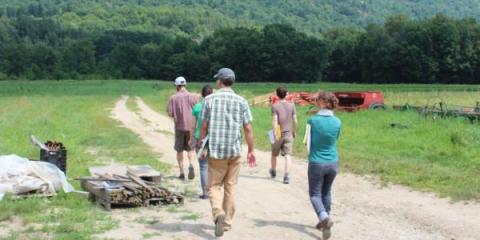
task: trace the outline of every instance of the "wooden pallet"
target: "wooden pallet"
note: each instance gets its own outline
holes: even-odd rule
[[[89,177],[77,178],[81,183],[82,188],[89,193],[89,199],[109,211],[113,208],[138,207],[146,207],[154,205],[167,204],[184,204],[184,196],[172,192],[165,188],[151,182],[147,182],[136,176],[130,174],[129,176],[100,176],[100,178]]]
[[[110,211],[114,208],[139,207],[140,206],[131,203],[121,202],[112,201],[111,196],[116,192],[122,191],[122,189],[110,189],[106,188],[101,185],[102,182],[98,182],[86,180],[81,180],[81,186],[85,191],[89,192],[89,200],[96,203],[97,205],[102,207],[108,211]]]

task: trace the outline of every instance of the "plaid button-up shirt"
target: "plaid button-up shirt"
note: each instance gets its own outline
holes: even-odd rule
[[[208,131],[209,151],[210,157],[218,159],[227,159],[240,156],[241,150],[241,141],[242,137],[241,130],[244,124],[251,123],[253,119],[248,103],[244,98],[238,95],[230,88],[223,88],[205,98],[201,114],[203,121],[208,122]]]

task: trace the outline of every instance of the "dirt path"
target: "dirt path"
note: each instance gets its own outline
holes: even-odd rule
[[[335,223],[333,239],[422,239],[480,239],[480,204],[450,204],[447,199],[436,198],[433,194],[419,193],[400,186],[381,187],[373,182],[362,177],[346,173],[342,173],[338,176],[334,186],[334,195],[333,218]],[[306,175],[307,163],[301,159],[295,159],[291,172],[292,182],[289,186],[280,182],[281,176],[274,180],[268,179],[269,152],[257,151],[258,167],[253,169],[243,166],[237,190],[237,213],[233,229],[225,235],[224,239],[318,239],[321,234],[312,227],[317,221],[309,201]],[[122,220],[120,228],[111,231],[101,236],[116,239],[139,239],[149,237],[153,239],[213,239],[213,228],[208,201],[200,201],[192,197],[182,209],[166,209],[118,210],[112,213],[115,218]],[[162,160],[175,165],[175,156],[173,150],[172,121],[166,117],[153,111],[139,98],[135,99],[139,109],[137,114],[126,108],[127,97],[118,101],[112,112],[112,117],[137,134],[155,151],[162,154]],[[191,192],[198,189],[198,179],[186,183],[172,182],[178,187]]]

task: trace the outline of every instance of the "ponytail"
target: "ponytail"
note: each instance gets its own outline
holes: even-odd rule
[[[316,101],[318,102],[320,101],[326,103],[326,105],[329,110],[333,110],[336,109],[339,103],[339,102],[338,98],[331,92],[321,91],[316,94]]]

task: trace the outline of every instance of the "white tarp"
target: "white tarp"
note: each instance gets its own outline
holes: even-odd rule
[[[36,161],[29,161],[28,159],[13,155],[9,155],[5,156],[0,156],[0,201],[6,193],[21,194],[36,190],[45,194],[54,194],[58,191],[62,190],[66,192],[72,192],[74,189],[67,181],[65,174],[54,165],[46,162]]]

